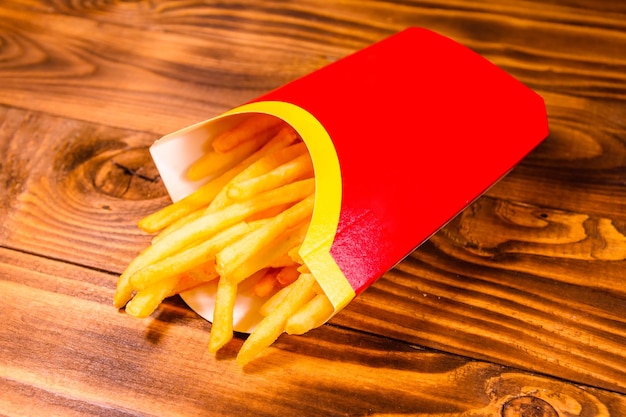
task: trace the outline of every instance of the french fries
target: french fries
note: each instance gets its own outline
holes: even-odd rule
[[[291,284],[287,293],[283,299],[276,306],[261,322],[244,343],[236,359],[237,363],[241,365],[245,365],[265,348],[273,343],[280,335],[284,330],[287,320],[311,299],[315,296],[314,290],[315,280],[311,274],[302,274],[295,282]]]
[[[135,317],[148,317],[164,299],[215,280],[217,285],[214,313],[208,348],[214,354],[233,338],[233,315],[239,287],[245,282],[253,283],[252,294],[266,300],[259,311],[264,317],[242,346],[236,361],[243,366],[284,333],[301,334],[325,323],[334,313],[332,305],[300,258],[297,252],[307,232],[314,205],[315,183],[312,163],[305,145],[292,128],[275,117],[264,115],[252,115],[239,125],[215,138],[188,171],[189,179],[206,181],[194,193],[140,220],[138,226],[147,233],[154,234],[151,244],[132,260],[119,278],[113,304]]]
[[[193,193],[182,199],[165,207],[158,211],[141,219],[138,224],[139,228],[148,233],[155,233],[160,231],[174,223],[189,214],[206,206],[213,201],[216,197],[232,179],[255,162],[267,155],[272,154],[297,140],[297,134],[290,126],[284,126],[279,132],[262,147],[257,151],[242,161],[234,167],[222,173],[217,177],[208,182],[203,185]]]

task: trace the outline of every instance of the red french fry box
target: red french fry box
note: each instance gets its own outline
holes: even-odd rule
[[[173,200],[181,199],[199,185],[184,178],[189,165],[201,155],[204,143],[254,113],[270,114],[282,119],[297,131],[307,146],[314,165],[316,188],[314,213],[300,255],[337,311],[413,251],[509,171],[548,135],[546,108],[540,96],[501,69],[468,48],[444,36],[422,28],[409,28],[216,117],[163,137],[151,147],[153,159]],[[261,318],[256,311],[263,301],[256,298],[242,285],[234,318],[235,330],[249,332]],[[215,286],[208,285],[181,295],[188,305],[206,319],[212,320]]]

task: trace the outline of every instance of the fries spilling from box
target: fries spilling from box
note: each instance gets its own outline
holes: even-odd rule
[[[173,203],[141,220],[138,227],[155,235],[150,246],[134,259],[119,279],[114,304],[136,317],[148,317],[165,298],[179,293],[191,308],[213,323],[208,348],[214,353],[231,340],[234,331],[250,332],[236,360],[244,365],[285,332],[299,335],[323,324],[383,274],[421,244],[505,174],[545,138],[548,132],[544,100],[517,80],[467,48],[434,32],[412,27],[219,116],[163,137],[150,149]]]

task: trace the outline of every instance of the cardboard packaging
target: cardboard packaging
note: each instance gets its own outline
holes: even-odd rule
[[[205,139],[228,129],[252,113],[272,114],[286,121],[300,134],[312,157],[315,172],[316,192],[313,218],[300,254],[337,311],[420,245],[510,170],[548,135],[548,127],[545,106],[541,97],[505,72],[463,45],[426,29],[409,28],[219,116],[163,137],[150,148],[155,163],[173,200],[180,199],[198,186],[185,179],[184,171],[199,156]],[[239,297],[235,320],[235,330],[250,331],[258,319],[254,313],[261,301],[244,295]],[[185,301],[202,316],[210,320],[212,316],[212,288],[208,286],[182,295]]]

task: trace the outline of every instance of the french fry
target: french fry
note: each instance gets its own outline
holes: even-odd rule
[[[118,280],[116,286],[116,290],[114,296],[113,305],[118,309],[123,307],[131,300],[133,296],[134,290],[130,282],[130,275],[121,275]]]
[[[259,309],[259,313],[264,317],[270,314],[270,312],[274,310],[288,295],[290,291],[290,286],[285,286],[278,291],[263,303]]]
[[[164,299],[218,279],[212,328],[207,349],[214,354],[233,338],[233,315],[238,289],[251,288],[256,297],[268,298],[259,311],[264,318],[246,340],[237,357],[237,363],[244,365],[283,333],[300,334],[321,325],[334,314],[333,307],[303,262],[298,251],[306,235],[314,207],[315,183],[312,161],[306,147],[293,128],[273,117],[254,115],[209,143],[210,149],[190,167],[188,174],[192,180],[206,179],[206,183],[188,196],[140,220],[139,227],[149,233],[157,233],[149,246],[130,262],[118,281],[113,304],[135,317],[149,317]]]
[[[176,221],[188,215],[193,212],[202,208],[209,204],[226,184],[234,178],[238,172],[235,167],[219,177],[203,185],[191,194],[176,202],[166,206],[160,210],[149,215],[141,219],[138,223],[138,227],[146,233],[155,233],[167,227]]]
[[[240,282],[262,269],[270,267],[275,263],[277,259],[281,258],[283,253],[290,248],[302,242],[308,228],[308,222],[303,222],[300,226],[286,233],[283,238],[260,251],[252,253],[241,267],[231,274],[230,278]]]
[[[248,219],[250,221],[265,219],[274,217],[287,209],[293,205],[292,202],[284,205],[272,207],[266,210],[258,212],[250,216]]]
[[[201,186],[194,192],[180,200],[167,206],[156,212],[141,219],[138,224],[139,228],[148,233],[154,233],[164,229],[179,219],[201,208],[205,207],[211,203],[230,181],[256,161],[263,157],[286,147],[293,143],[298,138],[293,129],[282,129],[260,149],[242,162],[216,178],[208,182]]]
[[[185,225],[191,222],[196,220],[205,215],[205,208],[201,208],[197,210],[192,212],[177,220],[168,226],[153,237],[151,243],[154,244],[159,240],[169,235],[174,231],[179,229]]]
[[[262,289],[258,287],[268,285],[262,281],[268,274],[266,272],[271,261],[272,257],[276,257],[285,252],[294,245],[293,241],[301,242],[309,224],[305,223],[300,226],[296,232],[289,233],[287,238],[275,245],[264,251],[255,253],[246,263],[244,267],[239,269],[237,275],[233,276],[222,275],[222,280],[227,280],[234,284],[245,279],[254,279],[258,273],[265,275],[259,278],[255,287],[256,291],[271,291],[276,284],[275,276],[270,276],[273,282],[270,289],[264,288]],[[226,321],[226,316],[219,316],[221,321],[213,323],[213,327],[219,336],[217,340],[224,340],[225,335],[231,334],[233,330],[229,330],[229,326],[232,326],[231,321]],[[216,299],[216,306],[222,302],[219,299],[219,290]],[[213,341],[213,346],[210,350],[222,344]],[[259,296],[265,296],[266,294],[256,294]],[[227,304],[231,301],[223,301]],[[221,311],[227,311],[225,308]]]
[[[288,318],[285,327],[285,332],[294,335],[300,335],[320,326],[330,319],[334,313],[334,307],[328,298],[324,293],[320,293],[299,309],[298,311]]]
[[[167,296],[170,297],[192,289],[207,283],[220,277],[215,269],[215,262],[212,260],[179,275],[179,280],[177,284]]]
[[[125,311],[129,314],[135,317],[142,318],[148,317],[158,306],[172,291],[179,282],[179,276],[170,276],[143,290],[137,292],[133,298],[126,304]]]
[[[158,281],[142,290],[139,290],[131,300],[126,305],[125,311],[132,316],[140,318],[144,318],[150,315],[164,299],[204,284],[219,277],[215,269],[215,264],[213,260],[200,265],[184,273],[177,275],[172,275]]]
[[[242,346],[237,356],[236,361],[238,364],[243,366],[255,357],[265,348],[272,344],[283,332],[288,318],[315,296],[315,278],[310,274],[302,274],[295,282],[288,287],[290,289],[285,297],[259,324],[256,328],[249,336]]]
[[[311,178],[313,175],[313,166],[309,154],[303,154],[298,157],[290,161],[283,164],[269,172],[260,176],[241,181],[233,180],[227,188],[227,194],[229,198],[236,201],[250,198],[256,194],[281,186],[302,178]]]
[[[223,277],[218,281],[212,328],[209,340],[209,352],[215,353],[232,339],[233,335],[233,313],[237,290],[237,283]]]
[[[265,270],[260,270],[264,272],[263,273],[262,277],[256,282],[251,292],[258,297],[264,298],[271,294],[278,284],[276,277],[278,272],[277,270],[269,268]]]
[[[314,202],[314,196],[311,195],[273,218],[261,227],[233,244],[226,247],[216,254],[216,267],[221,276],[227,276],[239,282],[246,277],[241,271],[247,270],[245,264],[249,262],[254,253],[262,252],[263,248],[267,247],[269,243],[283,234],[289,229],[310,218]]]
[[[225,153],[232,150],[238,146],[255,138],[265,138],[277,130],[283,123],[281,120],[273,116],[262,114],[256,114],[251,116],[234,128],[222,134],[213,140],[211,144],[212,148],[217,152],[221,153]]]
[[[290,256],[286,253],[285,253],[280,256],[273,259],[269,265],[269,267],[274,268],[282,269],[283,268],[296,265]],[[306,230],[303,229],[303,232],[307,232],[305,231],[308,230],[308,226],[306,226]]]
[[[187,174],[188,178],[193,181],[201,180],[205,178],[221,174],[231,168],[232,168],[258,150],[267,139],[263,137],[257,137],[240,144],[230,152],[226,153],[222,153],[215,151],[208,152],[203,155],[189,167]]]
[[[276,278],[280,285],[285,286],[290,284],[296,280],[300,274],[298,270],[299,264],[291,264],[293,265],[286,266],[279,271]]]
[[[136,290],[143,290],[157,282],[170,276],[181,274],[214,259],[216,253],[231,243],[254,230],[262,225],[262,221],[250,224],[246,222],[241,222],[216,234],[210,238],[163,259],[150,264],[134,273],[130,278],[131,284]]]
[[[300,265],[304,264],[304,262],[302,258],[299,253],[299,252],[301,245],[298,245],[290,250],[287,254],[294,262]]]
[[[153,299],[156,304],[150,313],[147,313],[148,316],[164,298],[172,296],[204,284],[209,281],[219,277],[215,269],[215,264],[213,260],[183,273],[178,276],[178,280],[169,293],[159,300],[157,296],[150,297],[149,294],[140,295],[138,294],[133,297],[132,293],[137,289],[131,285],[129,277],[124,280],[126,284],[120,285],[118,282],[118,288],[115,295],[114,304],[118,309],[128,305],[130,301],[134,301],[134,306],[129,309],[129,314],[141,317],[140,313],[133,312],[149,308],[140,306],[141,301],[135,301],[135,298],[139,295],[139,300],[144,299],[144,303],[150,303]],[[124,292],[121,288],[125,285],[127,292]]]
[[[217,211],[234,202],[228,196],[228,185],[238,181],[244,181],[267,173],[278,166],[288,161],[301,155],[306,152],[306,145],[302,142],[298,142],[291,145],[267,154],[248,166],[245,170],[243,170],[238,174],[227,184],[221,190],[210,203],[206,210],[209,212]],[[291,136],[291,131],[285,130],[281,130],[277,135],[277,139],[288,140],[293,140],[293,136]]]
[[[277,205],[281,205],[293,201],[297,201],[311,194],[314,189],[314,180],[302,180],[259,195],[254,201],[248,201],[227,206],[224,210],[206,215],[187,224],[172,233],[165,239],[161,239],[149,246],[133,260],[122,274],[120,281],[125,281],[136,272],[152,263],[156,262],[184,249],[195,242],[205,239],[220,231],[246,219],[250,215]],[[120,291],[127,289],[122,287]]]

